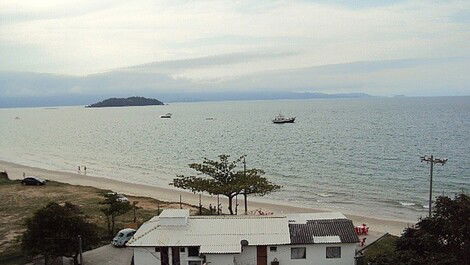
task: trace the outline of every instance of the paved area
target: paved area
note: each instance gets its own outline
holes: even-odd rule
[[[132,260],[133,252],[132,248],[116,248],[111,245],[107,245],[102,247],[89,251],[83,253],[84,265],[130,265]]]

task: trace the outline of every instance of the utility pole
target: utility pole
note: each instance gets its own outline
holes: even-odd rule
[[[238,215],[238,194],[234,197],[236,197],[235,200],[235,215]]]
[[[438,164],[443,165],[447,162],[448,159],[446,158],[442,159],[436,158],[433,157],[433,155],[429,156],[425,155],[426,156],[421,156],[421,162],[428,162],[426,163],[430,164],[430,182],[429,201],[429,217],[431,217],[432,209],[432,195],[433,177],[433,168],[434,164]]]
[[[202,196],[200,192],[199,197],[199,215],[202,215]]]
[[[247,196],[246,189],[243,194],[244,196],[244,203],[245,215],[249,214],[248,213],[247,208]],[[246,159],[245,161],[246,154],[243,158],[244,172],[244,177],[246,180]]]
[[[138,203],[138,201],[133,201],[132,206],[133,204],[133,218],[134,216],[133,221],[135,224],[136,222],[136,206]]]
[[[83,257],[82,242],[82,238],[80,234],[78,237],[79,249],[80,265],[83,265]]]

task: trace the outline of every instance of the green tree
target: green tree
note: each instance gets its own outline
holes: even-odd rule
[[[108,233],[110,237],[114,236],[115,230],[115,222],[117,217],[126,213],[132,209],[132,207],[128,201],[121,200],[117,193],[110,192],[110,193],[103,193],[104,200],[100,203],[106,207],[102,208],[101,207],[101,211],[106,217]]]
[[[247,211],[247,196],[252,195],[263,196],[269,193],[279,190],[282,186],[271,183],[267,178],[261,176],[265,174],[264,170],[257,169],[248,169],[238,172],[239,180],[238,184],[242,191],[244,197],[245,209],[245,214]]]
[[[193,192],[207,192],[213,195],[221,195],[228,198],[228,209],[230,214],[234,215],[233,206],[233,198],[238,195],[246,191],[246,194],[255,194],[262,195],[280,188],[272,184],[260,175],[265,172],[257,169],[248,170],[244,175],[244,171],[236,170],[244,155],[235,160],[229,161],[229,155],[219,155],[218,161],[205,158],[203,162],[190,164],[189,167],[203,174],[196,176],[189,176],[179,175],[169,184],[179,188],[190,190]]]
[[[62,256],[73,257],[76,264],[77,263],[78,247],[78,236],[80,235],[85,248],[90,248],[98,242],[98,229],[95,224],[87,222],[80,210],[78,206],[68,203],[63,206],[56,203],[51,203],[43,208],[38,210],[33,216],[26,221],[26,230],[23,235],[22,240],[22,248],[24,252],[32,256],[40,254],[45,257],[46,263],[52,258]]]
[[[444,196],[438,197],[431,217],[423,218],[413,227],[406,229],[402,235],[397,241],[393,255],[386,256],[379,256],[376,260],[372,260],[371,264],[378,265],[393,264],[448,265],[468,265],[470,260],[470,197],[464,194],[460,194],[453,199]]]

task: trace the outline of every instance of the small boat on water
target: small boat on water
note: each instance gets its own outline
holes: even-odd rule
[[[277,115],[272,121],[272,122],[277,124],[288,123],[294,123],[296,118],[297,117],[286,117],[281,114]]]
[[[171,118],[172,114],[170,113],[166,113],[168,114],[161,115],[160,118]]]

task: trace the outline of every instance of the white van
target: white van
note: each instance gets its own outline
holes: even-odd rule
[[[132,238],[136,231],[135,229],[127,228],[126,229],[120,230],[117,234],[113,239],[111,243],[115,246],[118,247],[122,247]]]

